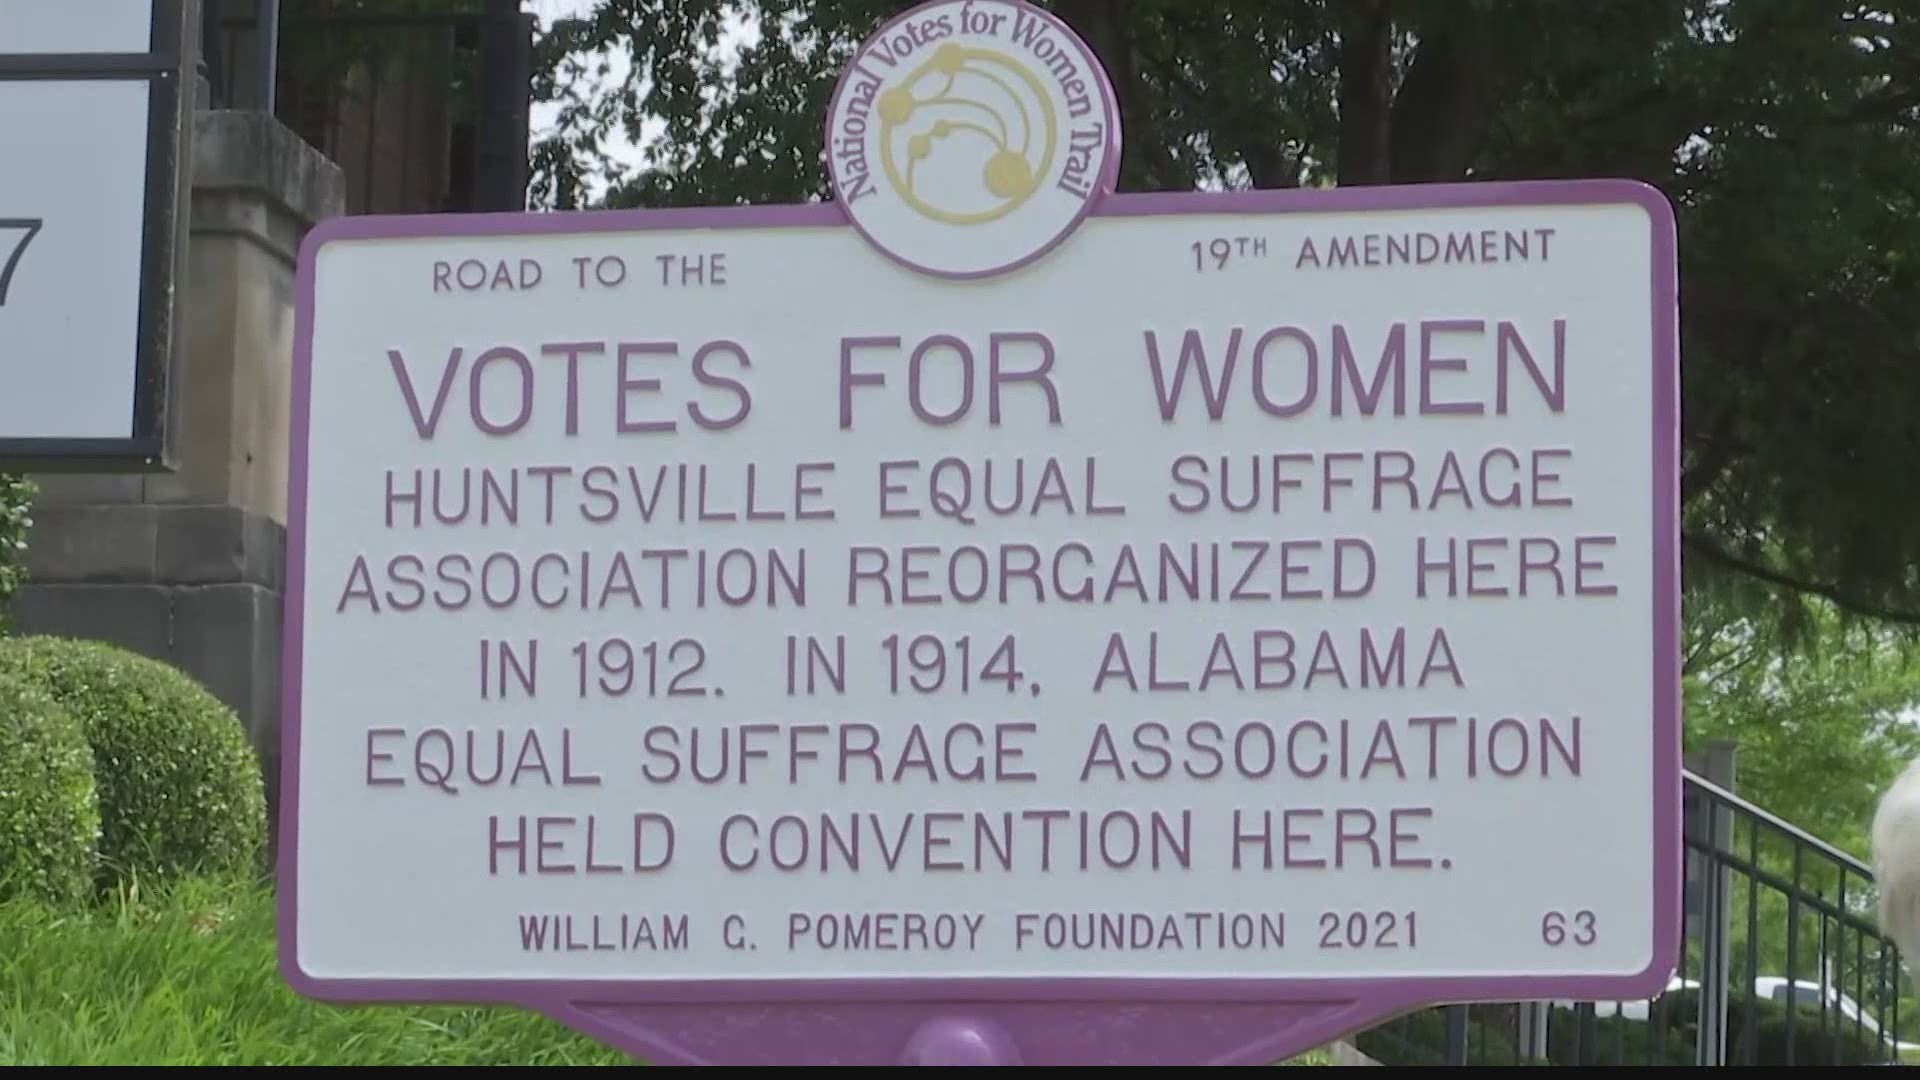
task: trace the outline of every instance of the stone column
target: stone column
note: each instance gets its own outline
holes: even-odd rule
[[[296,253],[304,236],[317,222],[345,211],[344,179],[335,165],[266,113],[205,111],[196,114],[186,277],[180,284],[184,313],[168,423],[175,429],[176,471],[158,475],[46,475],[33,477],[40,488],[28,556],[28,579],[12,609],[16,631],[108,641],[180,667],[237,711],[261,757],[272,801],[278,775],[280,655]]]

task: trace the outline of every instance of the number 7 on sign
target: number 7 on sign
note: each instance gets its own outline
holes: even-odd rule
[[[5,305],[13,276],[27,248],[42,227],[44,219],[12,219],[0,218],[0,234],[21,230],[20,237],[0,264],[0,307]]]

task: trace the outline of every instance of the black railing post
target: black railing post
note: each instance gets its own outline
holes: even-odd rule
[[[1844,1031],[1845,1020],[1839,1000],[1844,991],[1844,936],[1844,928],[1836,919],[1830,945],[1826,929],[1827,920],[1823,917],[1821,982],[1822,1022],[1823,1034],[1829,1036],[1831,1048],[1831,1064],[1838,1065],[1842,1062],[1841,1038]],[[1845,877],[1843,873],[1839,880],[1839,899],[1836,907],[1844,911],[1845,897]],[[1829,1008],[1832,1020],[1828,1022]]]
[[[1893,1061],[1901,1060],[1901,978],[1906,978],[1901,966],[1901,958],[1886,941],[1880,944],[1880,956],[1885,957],[1887,972],[1881,979],[1887,995],[1887,1026],[1893,1030]]]
[[[529,171],[528,131],[531,99],[532,23],[519,11],[517,0],[488,0],[481,26],[479,113],[476,143],[475,209],[483,211],[516,211],[524,209]]]
[[[1728,1030],[1731,1017],[1731,980],[1732,878],[1730,865],[1736,820],[1733,807],[1711,796],[1700,801],[1706,817],[1698,839],[1708,851],[1700,860],[1702,972],[1697,1021],[1696,1064],[1704,1066],[1724,1066],[1728,1059]],[[1709,779],[1726,791],[1733,790],[1736,780],[1736,753],[1733,744],[1717,741],[1709,746],[1704,763]],[[1692,824],[1702,826],[1697,816]]]
[[[1552,1008],[1551,1003],[1543,1001],[1520,1003],[1517,1010],[1517,1026],[1515,1044],[1517,1062],[1538,1062],[1546,1060],[1549,1055],[1549,1034]]]
[[[1786,957],[1787,1000],[1785,1046],[1786,1064],[1795,1062],[1796,1031],[1798,1012],[1798,930],[1803,872],[1804,847],[1796,844],[1793,849],[1792,882],[1788,897],[1788,915]]]
[[[1855,983],[1853,996],[1855,1009],[1854,1022],[1854,1036],[1857,1045],[1863,1042],[1865,1014],[1867,1000],[1864,991],[1865,948],[1864,935],[1855,930],[1855,963],[1854,967]]]
[[[1745,986],[1746,1018],[1742,1033],[1742,1063],[1750,1066],[1757,1063],[1759,1017],[1756,993],[1760,961],[1760,937],[1758,917],[1758,901],[1761,883],[1751,874],[1747,877],[1748,921],[1746,948],[1746,963],[1743,975]],[[1756,825],[1748,823],[1748,866],[1757,869],[1761,864],[1759,840],[1760,830]]]
[[[1445,1064],[1452,1066],[1465,1066],[1468,1062],[1468,1007],[1464,1005],[1452,1005],[1445,1009]]]

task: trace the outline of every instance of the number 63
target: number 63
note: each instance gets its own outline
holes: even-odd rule
[[[1597,938],[1596,917],[1591,910],[1580,910],[1570,913],[1551,911],[1544,915],[1541,924],[1542,940],[1551,947],[1558,947],[1570,941],[1577,946],[1591,945]]]

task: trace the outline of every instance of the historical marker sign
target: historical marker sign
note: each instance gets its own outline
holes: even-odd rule
[[[173,0],[103,0],[84,9],[64,0],[12,0],[0,6],[0,143],[9,166],[0,172],[0,464],[38,468],[148,468],[164,465],[166,375],[174,333],[174,290],[180,250],[176,241],[191,99],[186,93],[185,6]]]
[[[848,67],[829,120],[837,204],[654,212],[339,220],[315,235],[302,258],[287,702],[284,962],[298,989],[327,999],[516,1001],[662,1061],[1261,1061],[1426,1001],[1649,996],[1673,970],[1679,914],[1675,251],[1669,207],[1647,188],[1616,182],[1128,196],[1111,192],[1120,152],[1111,92],[1089,52],[1052,18],[1018,3],[929,4],[880,30]]]

